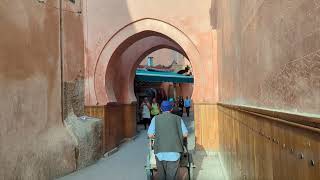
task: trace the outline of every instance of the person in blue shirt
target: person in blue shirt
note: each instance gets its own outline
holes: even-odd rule
[[[187,95],[186,98],[184,101],[184,106],[186,109],[187,117],[189,117],[191,105],[191,101]]]
[[[182,119],[178,116],[171,113],[173,107],[171,102],[167,101],[162,101],[161,106],[162,114],[154,117],[151,121],[148,131],[148,136],[155,139],[154,144],[158,176],[160,180],[177,180],[177,172],[178,172],[181,153],[183,152],[183,138],[186,138],[188,135],[188,131]]]

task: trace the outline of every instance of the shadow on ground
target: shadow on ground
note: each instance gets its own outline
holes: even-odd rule
[[[148,142],[146,130],[141,126],[139,126],[137,138],[129,142],[122,144],[117,152],[108,157],[100,159],[97,163],[88,167],[61,178],[57,180],[103,180],[107,179],[114,180],[143,180],[147,179],[145,169],[146,160],[148,151]],[[188,143],[188,148],[193,152],[194,156],[194,160],[196,167],[194,170],[194,179],[203,180],[209,180],[213,179],[218,180],[224,180],[223,172],[221,166],[217,153],[208,152],[200,151],[194,151],[195,147],[194,122],[193,118],[193,114],[189,117],[183,116],[183,119],[188,129],[189,133]],[[186,169],[182,169],[181,172],[186,177]]]

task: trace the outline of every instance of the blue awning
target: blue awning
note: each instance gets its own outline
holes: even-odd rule
[[[194,81],[194,80],[193,76],[189,76],[178,74],[174,72],[164,72],[154,71],[140,70],[136,70],[136,80],[142,82],[164,82],[183,83],[193,83]]]

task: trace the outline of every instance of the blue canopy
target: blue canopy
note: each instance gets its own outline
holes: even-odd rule
[[[140,70],[136,70],[136,79],[137,81],[146,82],[164,82],[183,83],[193,83],[194,81],[194,80],[193,76],[189,76],[178,74],[174,72],[164,72],[154,71]]]

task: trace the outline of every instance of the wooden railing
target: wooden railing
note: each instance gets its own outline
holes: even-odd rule
[[[233,109],[253,115],[265,118],[271,120],[286,124],[292,126],[309,130],[319,133],[320,133],[320,117],[314,117],[305,115],[289,113],[290,112],[279,111],[268,109],[264,109],[256,107],[237,105],[230,104],[218,103],[218,105],[228,108]]]
[[[288,179],[296,180],[305,179],[315,180],[319,179],[320,175],[319,166],[320,168],[320,128],[319,130],[320,119],[315,115],[293,114],[293,113],[255,107],[218,103],[219,139],[219,154],[224,167],[230,179],[271,179],[275,180]]]

